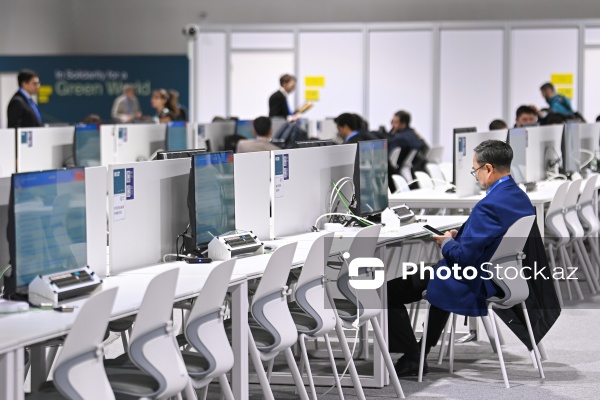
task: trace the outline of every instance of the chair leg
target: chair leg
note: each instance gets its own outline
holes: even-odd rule
[[[324,336],[327,349],[329,356],[330,363],[331,367],[338,393],[338,397],[342,400],[344,399],[343,389],[340,381],[336,364],[330,341],[328,334],[325,334]]]
[[[284,352],[288,365],[294,379],[298,393],[299,398],[303,400],[309,400],[309,398],[297,365],[291,349],[292,348],[287,348]]]
[[[120,334],[124,351],[126,353],[128,353],[128,340],[126,331],[121,331]]]
[[[201,400],[207,400],[208,390],[209,390],[209,386],[208,385],[206,386],[202,389],[202,396]]]
[[[592,294],[596,294],[596,287],[594,283],[593,279],[581,250],[581,242],[576,240],[573,244],[574,249],[578,259],[581,267],[588,282],[589,287]]]
[[[56,358],[58,351],[59,353],[60,346],[52,346],[48,348],[48,350],[46,358],[47,374],[49,374],[52,367]]]
[[[303,364],[305,368],[311,394],[313,400],[317,400],[317,396],[315,388],[314,382],[306,348],[305,337],[307,337],[303,334],[299,334],[299,341],[301,349],[301,355]],[[300,369],[300,373],[302,376],[302,372]]]
[[[494,332],[494,330],[491,324],[489,315],[487,316],[482,316],[481,319],[489,339],[492,350],[495,353],[497,353],[496,342],[495,343],[496,336]]]
[[[600,277],[600,254],[598,250],[598,247],[595,240],[598,238],[589,235],[587,239],[589,244],[592,251],[592,255],[595,260],[596,266],[596,273],[597,277]]]
[[[268,362],[267,373],[267,379],[270,385],[270,382],[272,375],[274,365],[275,357]]]
[[[573,266],[564,246],[560,247],[562,253],[563,261],[563,265],[567,266],[566,276],[568,277],[573,269],[574,271]],[[584,300],[583,294],[580,287],[579,283],[577,279],[576,278],[573,282],[579,298],[580,300]],[[569,281],[567,278],[567,285],[569,285]]]
[[[548,247],[548,258],[550,259],[551,267],[551,274],[555,289],[556,290],[559,301],[560,306],[562,307],[563,305],[563,301],[562,294],[559,281],[558,279],[554,279],[554,272],[556,268],[555,258],[554,256],[553,249],[554,251],[553,245],[550,244]]]
[[[248,347],[251,359],[255,370],[259,379],[260,385],[264,396],[266,400],[275,400],[261,360],[259,351],[257,347],[249,328],[248,331],[248,341],[249,339]]]
[[[545,379],[545,377],[542,364],[541,359],[532,329],[531,324],[526,306],[524,300],[521,304],[523,311],[530,339],[537,364],[539,373],[541,379]]]
[[[457,314],[452,314],[452,320],[450,338],[449,344],[450,350],[449,363],[450,373],[454,373],[454,354],[455,346],[454,348],[456,326]]]
[[[600,291],[600,285],[598,282],[598,276],[596,275],[594,266],[591,261],[588,254],[583,241],[578,241],[578,244],[586,266],[592,279],[591,283],[592,283],[596,290],[596,291]]]
[[[498,335],[499,340],[502,346],[506,345],[505,344],[505,343],[501,329],[500,329],[498,316],[495,314],[494,314],[496,329],[497,327],[496,331]]]
[[[448,320],[448,322],[444,328],[441,337],[440,351],[439,352],[437,365],[442,365],[444,352],[446,349],[446,340],[445,340],[448,335],[449,338],[450,334],[450,330],[449,328],[450,324],[450,320]]]
[[[366,400],[358,374],[354,363],[353,356],[350,351],[350,350],[339,316],[336,316],[336,332],[345,360],[348,365],[348,370],[350,374],[358,399],[362,400]]]
[[[390,376],[390,379],[397,395],[397,397],[401,398],[405,398],[402,388],[397,375],[395,371],[394,365],[389,352],[387,343],[386,343],[378,321],[376,317],[373,317],[370,321],[379,347]]]
[[[493,316],[494,313],[491,304],[488,308],[488,315],[490,316],[489,320],[492,326],[494,334],[494,338],[496,345],[498,355],[504,381],[506,388],[510,388],[509,380],[508,379],[504,360],[496,326],[495,319]]]
[[[541,359],[542,361],[546,361],[548,358],[545,348],[542,341],[541,340],[538,344],[538,349],[540,353]]]
[[[235,400],[228,380],[226,374],[223,374],[218,378],[222,394],[223,394],[225,399],[228,400]],[[207,388],[208,390],[208,385]]]
[[[428,324],[430,305],[427,301],[425,319],[423,325],[423,332],[421,340],[421,346],[418,377],[418,382],[422,382],[423,376],[423,372],[425,360],[426,355],[425,354],[427,337]]]
[[[198,399],[197,395],[194,389],[190,379],[184,390],[184,392],[186,400],[194,400]]]

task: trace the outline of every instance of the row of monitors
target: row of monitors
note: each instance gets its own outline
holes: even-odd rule
[[[10,194],[8,238],[13,273],[5,281],[6,293],[25,293],[30,282],[37,276],[56,273],[87,265],[86,205],[85,194],[85,168],[78,168],[13,174]],[[191,165],[188,196],[188,204],[191,230],[197,247],[206,246],[214,237],[235,230],[235,208],[233,152],[208,153],[198,150],[186,152],[191,158]],[[379,212],[388,207],[387,156],[387,140],[359,142],[355,165],[355,178],[357,206],[355,212],[363,216]]]

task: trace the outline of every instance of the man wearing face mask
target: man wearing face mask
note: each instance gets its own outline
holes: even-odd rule
[[[424,279],[417,274],[399,278],[388,282],[388,293],[397,293],[394,297],[388,301],[390,346],[391,350],[405,353],[396,364],[396,371],[399,376],[417,375],[419,363],[420,347],[414,336],[408,314],[404,305],[420,300],[422,293],[426,290],[427,299],[431,305],[426,347],[426,354],[436,344],[451,312],[461,315],[477,317],[487,315],[486,300],[498,293],[500,289],[489,279],[489,274],[482,272],[482,265],[490,260],[510,226],[522,217],[534,215],[534,208],[525,192],[519,188],[510,175],[510,168],[514,152],[509,145],[501,141],[486,140],[474,149],[472,174],[486,191],[486,196],[474,207],[470,216],[460,229],[447,232],[442,236],[433,236],[442,251],[443,258],[435,268],[457,265],[462,268],[469,266],[475,267],[480,273],[473,279],[455,279],[453,275],[446,279],[441,279],[435,276],[429,280],[429,274],[425,274]],[[428,371],[426,362],[423,371]],[[529,231],[522,234],[529,235]]]

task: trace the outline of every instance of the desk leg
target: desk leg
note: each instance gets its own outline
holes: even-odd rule
[[[25,377],[24,364],[24,351],[22,348],[0,355],[0,400],[24,400],[24,390],[23,385]]]
[[[240,284],[232,288],[232,306],[231,311],[233,339],[232,344],[235,362],[232,371],[232,388],[235,400],[247,400],[249,397],[249,373],[248,350],[248,285],[246,280]]]
[[[536,207],[536,214],[538,226],[540,233],[541,237],[544,238],[545,231],[544,233],[545,225],[545,218],[544,205],[543,203],[541,204],[537,204]]]

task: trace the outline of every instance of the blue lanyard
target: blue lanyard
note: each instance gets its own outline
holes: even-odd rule
[[[486,193],[486,195],[489,195],[497,186],[503,182],[507,181],[508,180],[512,178],[510,177],[512,176],[508,175],[507,176],[500,178],[495,184],[490,187]]]

